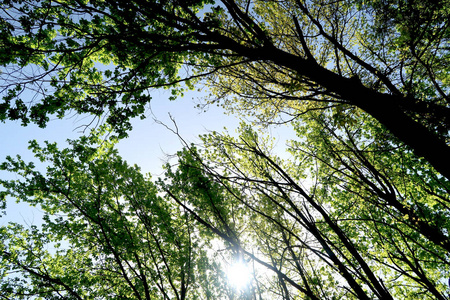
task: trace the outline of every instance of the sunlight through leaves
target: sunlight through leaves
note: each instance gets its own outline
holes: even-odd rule
[[[251,271],[249,267],[244,261],[240,260],[239,260],[230,265],[227,271],[227,278],[230,285],[237,289],[241,289],[245,287],[250,283],[251,279]]]

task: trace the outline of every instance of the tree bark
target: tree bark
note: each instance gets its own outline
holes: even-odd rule
[[[312,61],[304,59],[276,48],[272,47],[262,52],[261,58],[270,60],[279,65],[295,71],[300,75],[304,76],[314,81],[329,91],[339,95],[342,99],[346,100],[350,104],[362,109],[376,119],[397,138],[412,149],[416,155],[424,158],[440,173],[448,179],[450,179],[450,147],[441,139],[423,125],[409,117],[402,108],[402,104],[409,105],[411,100],[406,98],[401,95],[393,95],[381,93],[364,86],[362,83],[356,80],[343,77],[328,70]]]

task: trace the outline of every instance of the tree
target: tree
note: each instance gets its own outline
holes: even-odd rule
[[[33,164],[10,158],[2,165],[2,169],[16,172],[26,178],[24,182],[12,181],[2,181],[7,193],[33,205],[39,205],[45,213],[43,226],[32,225],[28,228],[22,224],[13,223],[1,228],[2,245],[1,252],[2,273],[0,295],[4,299],[28,299],[34,297],[48,299],[211,299],[211,293],[219,297],[224,291],[224,285],[220,280],[220,273],[214,272],[218,267],[217,263],[211,260],[206,251],[211,239],[199,233],[193,224],[193,217],[180,206],[173,205],[167,197],[159,196],[157,188],[136,166],[129,166],[117,154],[112,145],[91,137],[71,142],[71,148],[60,150],[55,145],[49,143],[43,148],[33,141],[30,145],[39,160],[50,163],[45,174],[38,172]]]
[[[45,212],[44,224],[40,230],[36,225],[28,229],[14,223],[2,229],[3,297],[7,299],[34,295],[48,299],[62,297],[81,299],[93,297],[98,298],[232,299],[237,296],[225,282],[223,261],[212,253],[220,253],[230,260],[239,258],[256,264],[252,283],[241,295],[243,299],[258,297],[282,299],[415,299],[419,298],[448,299],[446,281],[450,274],[448,255],[448,186],[440,177],[406,173],[415,170],[429,172],[412,153],[404,153],[404,149],[379,150],[391,146],[360,138],[365,132],[379,130],[379,123],[369,119],[362,124],[346,125],[340,136],[325,111],[309,113],[307,124],[296,124],[300,138],[292,141],[289,147],[293,157],[285,161],[271,153],[270,142],[243,123],[239,138],[216,133],[203,136],[203,149],[190,146],[179,152],[177,166],[166,165],[166,174],[156,185],[142,175],[137,167],[127,166],[111,146],[93,137],[71,142],[71,148],[59,150],[52,143],[43,148],[32,142],[31,147],[41,161],[50,163],[45,175],[37,171],[33,164],[10,158],[1,167],[22,176],[22,181],[2,181],[7,193],[31,204],[40,205]],[[224,242],[217,249],[217,237]],[[316,182],[307,181],[313,175]]]
[[[242,188],[241,194],[234,193],[250,216],[244,218],[246,226],[245,233],[252,236],[265,261],[276,260],[279,271],[302,283],[298,291],[311,298],[323,299],[335,297],[366,299],[413,299],[427,296],[433,299],[446,299],[444,278],[448,275],[448,261],[445,257],[448,225],[446,214],[448,201],[448,184],[433,176],[402,173],[411,171],[430,172],[412,154],[404,155],[404,149],[383,149],[372,140],[358,138],[366,136],[368,130],[380,129],[369,119],[362,124],[346,125],[339,136],[324,112],[307,115],[308,123],[298,127],[299,138],[293,141],[291,147],[293,157],[285,162],[269,152],[266,142],[258,138],[255,132],[246,126],[239,139],[223,136],[211,136],[206,139],[206,149],[215,149],[205,155],[215,162],[215,170],[227,170],[214,173],[224,185],[234,184]],[[302,184],[310,176],[316,177],[316,183]],[[349,292],[336,295],[329,294],[341,289]],[[291,288],[296,285],[288,283]]]
[[[318,109],[338,103],[360,108],[372,116],[419,156],[423,157],[444,176],[450,177],[448,137],[449,124],[448,67],[449,6],[447,0],[437,4],[420,1],[399,1],[390,6],[382,1],[250,1],[148,1],[144,2],[122,1],[67,1],[63,3],[48,1],[33,2],[8,0],[2,3],[1,57],[4,99],[1,109],[1,119],[21,120],[25,124],[32,121],[43,127],[53,113],[61,117],[70,111],[98,116],[107,114],[107,121],[123,135],[130,126],[129,118],[143,115],[145,104],[151,100],[148,90],[157,87],[171,87],[174,97],[203,78],[214,87],[219,99],[228,95],[237,94],[245,99],[246,107],[266,107],[296,115],[310,109]],[[27,89],[40,95],[39,101],[25,101]],[[108,67],[99,67],[98,62]]]
[[[187,145],[178,154],[177,166],[166,165],[165,177],[155,183],[124,163],[112,147],[95,135],[72,142],[72,148],[61,150],[50,144],[43,148],[33,143],[37,158],[50,164],[45,176],[20,159],[9,159],[1,168],[23,175],[22,182],[2,181],[6,194],[42,207],[47,214],[43,228],[24,228],[16,224],[2,230],[4,298],[35,296],[45,297],[162,298],[251,299],[264,298],[287,299],[448,299],[447,280],[450,276],[449,199],[450,190],[448,72],[449,3],[364,1],[225,1],[162,1],[50,2],[4,1],[1,34],[4,87],[0,118],[35,122],[43,127],[53,113],[61,117],[70,112],[104,117],[121,138],[126,135],[131,117],[142,116],[152,88],[171,88],[173,97],[181,95],[185,89],[205,84],[211,91],[206,104],[218,103],[231,111],[250,117],[252,124],[243,124],[237,137],[216,133],[205,135],[200,146]],[[243,260],[253,267],[253,282],[239,294],[225,284],[222,255],[229,260]],[[291,157],[282,159],[271,146],[271,141],[254,125],[268,126],[273,123],[290,125],[297,134],[286,145]],[[38,96],[26,103],[27,90],[34,90]],[[56,243],[62,243],[54,251],[44,250]]]

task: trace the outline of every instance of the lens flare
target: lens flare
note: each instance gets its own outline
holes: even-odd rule
[[[232,286],[238,289],[241,289],[245,287],[250,282],[251,278],[251,271],[250,269],[245,262],[239,261],[237,261],[230,266],[227,271],[227,275],[228,281]]]

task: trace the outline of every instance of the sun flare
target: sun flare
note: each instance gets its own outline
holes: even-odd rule
[[[239,261],[234,263],[230,266],[229,267],[227,271],[227,277],[230,284],[234,287],[238,289],[244,288],[250,281],[251,279],[251,271],[249,267],[245,262]]]

